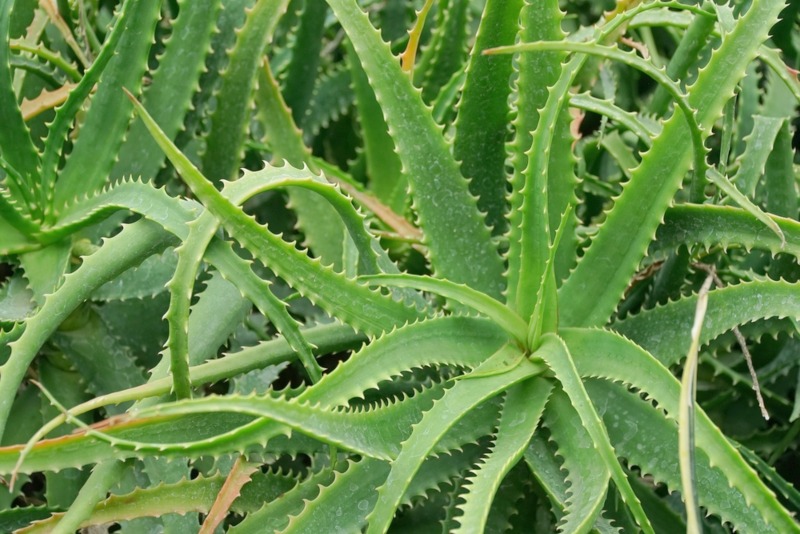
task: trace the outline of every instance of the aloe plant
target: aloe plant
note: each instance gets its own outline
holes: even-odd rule
[[[327,532],[674,531],[729,528],[745,532],[796,532],[800,498],[781,462],[794,458],[798,421],[796,319],[800,317],[798,192],[792,129],[800,86],[789,65],[797,62],[796,29],[778,20],[797,16],[797,9],[776,0],[732,4],[620,1],[603,13],[581,1],[529,0],[444,0],[413,3],[343,0],[121,1],[113,13],[99,3],[0,0],[0,168],[0,247],[5,271],[0,297],[0,461],[3,531],[62,532],[116,523],[123,532]],[[769,423],[753,410],[762,397]]]

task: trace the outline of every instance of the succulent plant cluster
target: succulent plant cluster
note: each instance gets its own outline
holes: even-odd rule
[[[0,475],[0,532],[70,532],[90,527],[123,532],[415,532],[798,532],[797,443],[800,410],[798,320],[800,316],[798,192],[794,130],[800,96],[799,4],[775,0],[707,1],[405,0],[0,0]]]

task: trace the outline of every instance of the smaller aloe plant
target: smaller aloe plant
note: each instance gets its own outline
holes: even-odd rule
[[[789,100],[800,101],[800,85],[790,70],[792,28],[777,21],[797,8],[772,0],[725,6],[706,3],[620,1],[612,12],[595,13],[580,1],[566,3],[568,18],[555,0],[427,0],[415,14],[398,0],[358,5],[355,0],[122,1],[114,15],[97,5],[0,0],[0,165],[6,178],[0,196],[0,250],[13,270],[1,288],[0,471],[10,479],[0,517],[3,530],[66,532],[116,522],[125,533],[157,528],[179,532],[625,531],[668,532],[726,526],[745,532],[796,532],[800,494],[772,465],[792,448],[799,410],[776,380],[784,369],[795,369],[800,231]],[[725,406],[755,401],[752,390],[729,388],[724,380],[747,383],[749,365],[772,421],[744,432],[723,418]],[[770,333],[776,341],[751,361],[747,344],[763,344]],[[43,96],[34,115],[25,96],[40,89]],[[766,47],[771,30],[782,51]],[[683,364],[683,384],[669,369]],[[741,356],[728,331],[743,344]]]

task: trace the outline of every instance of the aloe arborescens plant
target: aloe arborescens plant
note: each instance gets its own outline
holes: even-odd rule
[[[725,436],[710,416],[694,405],[698,346],[710,344],[702,363],[736,376],[732,344],[717,337],[752,322],[751,341],[772,332],[788,347],[800,305],[795,277],[800,231],[790,127],[800,87],[778,51],[764,45],[785,3],[757,0],[739,6],[627,1],[573,32],[555,0],[486,0],[448,0],[423,5],[406,42],[410,12],[393,0],[373,11],[383,36],[355,0],[122,2],[102,45],[97,30],[108,11],[82,4],[40,10],[35,2],[0,0],[0,57],[0,146],[5,183],[0,200],[0,249],[13,269],[4,284],[0,410],[0,469],[11,481],[0,521],[23,532],[72,531],[83,526],[119,522],[125,532],[160,526],[178,531],[291,532],[450,530],[670,531],[725,524],[744,532],[797,532],[798,493],[755,453]],[[776,431],[793,436],[782,393],[765,390],[766,403],[778,407]],[[45,84],[57,95],[34,114],[22,94]],[[717,289],[699,286],[711,265],[719,271]],[[32,502],[37,490],[46,497],[40,506],[10,506],[18,495]],[[683,386],[669,371],[689,353]],[[176,13],[167,39],[158,13]],[[576,110],[602,118],[593,130]],[[768,89],[761,100],[753,76],[762,76]],[[779,254],[775,258],[740,252],[756,248]],[[657,31],[675,46],[656,47]],[[642,95],[624,84],[639,77]],[[666,494],[681,491],[685,506]]]

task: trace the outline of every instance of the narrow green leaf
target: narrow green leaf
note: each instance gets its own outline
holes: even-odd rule
[[[34,222],[25,214],[23,205],[14,200],[13,196],[5,189],[0,189],[0,217],[6,225],[10,225],[12,233],[18,233],[25,237],[33,236],[39,230],[39,225]],[[7,236],[3,235],[4,241]]]
[[[554,178],[570,164],[571,143],[564,147],[564,128],[568,130],[569,116],[563,105],[567,98],[568,91],[583,59],[577,58],[568,66],[562,67],[564,53],[525,54],[518,59],[517,106],[514,124],[514,139],[510,146],[511,160],[514,172],[511,180],[512,192],[510,199],[508,268],[507,272],[508,284],[507,296],[510,307],[527,319],[534,311],[536,297],[543,280],[550,241],[550,204],[549,200],[550,170]],[[520,16],[520,38],[527,40],[560,39],[565,37],[560,25],[564,16],[555,0],[527,3]],[[551,206],[560,214],[566,206]]]
[[[483,49],[513,44],[517,31],[519,14],[523,4],[522,0],[490,0],[486,3],[466,70],[466,76],[455,124],[453,155],[461,162],[461,171],[470,181],[470,190],[478,199],[478,208],[486,214],[487,222],[496,234],[505,231],[506,191],[507,177],[505,169],[505,145],[510,111],[508,104],[510,89],[509,80],[513,71],[511,56],[489,57],[482,55]]]
[[[378,338],[355,353],[332,372],[324,376],[320,383],[307,389],[299,398],[331,407],[345,404],[350,398],[362,396],[367,389],[376,387],[382,381],[398,376],[404,371],[431,365],[465,367],[471,369],[477,367],[507,341],[506,336],[496,324],[485,319],[455,316],[431,318],[405,327]]]
[[[431,292],[452,299],[485,315],[493,320],[502,328],[515,338],[517,342],[524,346],[527,327],[524,321],[518,316],[499,302],[484,294],[470,288],[447,281],[424,276],[420,276],[405,274],[383,274],[358,277],[373,286],[381,283],[401,287],[409,287]]]
[[[125,463],[117,461],[104,463],[97,466],[94,471],[93,483],[88,483],[84,485],[75,501],[70,506],[66,513],[61,517],[51,531],[55,534],[70,534],[75,532],[85,520],[91,516],[96,505],[107,496],[106,486],[114,483],[126,468]]]
[[[13,88],[13,78],[10,63],[11,56],[10,43],[10,26],[14,4],[14,0],[3,0],[0,4],[0,122],[3,126],[0,130],[0,155],[9,165],[15,169],[22,179],[20,184],[9,183],[14,198],[19,202],[23,201],[21,187],[33,189],[38,179],[40,162],[38,152],[33,143],[30,132],[23,119]]]
[[[169,245],[171,240],[169,235],[164,233],[160,226],[149,221],[142,221],[123,230],[120,234],[108,240],[100,250],[85,258],[80,268],[66,277],[58,290],[47,298],[35,318],[29,320],[21,337],[12,344],[12,351],[9,360],[0,367],[0,437],[6,428],[10,409],[17,390],[29,366],[44,343],[67,316],[95,290],[101,285]]]
[[[432,266],[436,275],[454,282],[466,284],[495,298],[499,298],[503,287],[502,262],[483,220],[445,140],[419,95],[384,42],[354,0],[329,0],[329,4],[348,34],[367,74],[395,142],[398,153],[408,175],[414,197],[414,202],[429,250]]]
[[[354,315],[350,318],[356,327],[372,333],[391,330],[395,326],[419,318],[421,313],[387,297],[374,292],[363,286],[353,283],[325,268],[275,235],[230,203],[164,135],[140,104],[136,103],[137,108],[151,133],[193,191],[231,234],[235,238],[240,241],[264,263],[302,292],[312,295],[333,313],[342,312],[342,303],[348,302],[346,313]]]
[[[691,246],[699,244],[707,248],[717,245],[724,247],[743,247],[748,250],[755,248],[770,251],[773,255],[783,252],[800,258],[800,224],[795,220],[769,215],[770,219],[779,227],[780,234],[773,232],[761,221],[743,209],[723,206],[683,204],[669,209],[665,214],[664,223],[658,230],[655,241],[651,246],[651,253],[674,250],[682,245]],[[785,239],[785,245],[779,237],[781,233]]]
[[[347,59],[351,74],[356,98],[356,106],[364,144],[370,190],[383,202],[398,214],[402,214],[406,207],[406,190],[408,186],[407,180],[402,171],[402,165],[382,112],[359,58],[348,42],[347,47]]]
[[[415,82],[422,88],[422,96],[424,101],[431,102],[457,71],[461,68],[466,57],[466,47],[469,36],[467,26],[470,3],[468,0],[445,0],[438,2],[437,23],[430,45],[424,52],[414,73]]]
[[[255,99],[259,119],[264,130],[264,139],[271,149],[274,155],[285,160],[293,166],[298,167],[309,163],[312,151],[303,143],[303,133],[297,126],[291,115],[291,111],[283,98],[268,61],[264,61],[258,69],[258,84],[255,95]]]
[[[567,347],[561,339],[553,334],[544,335],[544,343],[549,344],[550,350],[539,350],[535,355],[543,358],[547,364],[555,373],[565,392],[569,397],[584,426],[592,438],[593,443],[623,499],[631,511],[640,528],[646,532],[653,533],[652,527],[629,483],[627,477],[618,460],[614,449],[609,440],[608,433],[586,391]]]
[[[712,183],[716,185],[730,197],[733,201],[750,214],[768,227],[780,239],[782,250],[786,245],[786,239],[779,225],[766,213],[756,205],[746,196],[725,176],[721,174],[714,169],[709,169],[706,175]]]
[[[617,200],[612,211],[576,268],[559,291],[560,319],[564,325],[603,324],[610,317],[653,237],[663,215],[680,186],[691,161],[692,136],[683,117],[674,114],[665,124],[661,135],[657,138]],[[782,8],[784,2],[755,0],[749,10],[738,22],[734,30],[723,38],[721,46],[714,51],[708,64],[700,73],[697,81],[689,90],[689,104],[696,109],[697,122],[707,130],[718,117],[751,60],[755,56]]]
[[[492,503],[504,478],[522,457],[538,424],[553,387],[552,382],[539,378],[533,378],[508,389],[499,420],[494,444],[488,455],[482,458],[465,484],[466,491],[461,497],[465,502],[459,506],[463,514],[455,519],[461,526],[453,532],[461,534],[468,532],[480,532],[484,531]]]
[[[350,69],[345,64],[334,67],[329,71],[321,73],[315,84],[309,107],[303,122],[303,129],[308,135],[316,136],[325,128],[334,123],[350,112],[353,107],[356,98]]]
[[[676,83],[670,79],[667,75],[649,62],[641,58],[633,52],[624,52],[618,48],[590,43],[581,43],[565,41],[526,43],[491,50],[490,53],[501,53],[556,50],[564,50],[572,52],[577,52],[613,60],[626,64],[650,76],[669,92],[681,110],[690,130],[696,172],[704,173],[707,166],[705,159],[706,150],[703,141],[703,134],[690,103]]]
[[[113,336],[98,314],[90,313],[85,323],[76,329],[57,333],[51,338],[51,342],[62,350],[81,374],[86,383],[86,388],[94,394],[98,396],[136,387],[144,383],[144,372],[136,363],[131,351],[121,344],[112,344],[105,342]],[[112,409],[112,413],[117,411]]]
[[[242,395],[212,396],[159,405],[135,411],[133,418],[99,431],[81,424],[87,436],[109,444],[113,449],[130,451],[138,455],[144,453],[181,455],[219,453],[223,451],[238,452],[264,439],[241,422],[226,433],[207,436],[224,438],[214,444],[215,440],[186,436],[166,441],[144,435],[138,436],[131,425],[147,428],[167,420],[175,421],[190,415],[205,414],[249,416],[254,424],[265,418],[281,424],[325,443],[376,459],[388,460],[398,456],[401,443],[407,439],[413,426],[441,394],[444,387],[437,384],[399,402],[395,401],[371,410],[330,410],[309,404],[298,398],[287,400],[270,396]],[[72,419],[71,423],[78,424],[78,420]],[[127,433],[122,429],[129,426]]]
[[[628,129],[637,135],[642,142],[649,146],[652,144],[652,138],[656,137],[661,131],[661,127],[659,123],[653,121],[649,121],[642,117],[634,113],[626,111],[618,107],[611,100],[603,100],[595,97],[588,93],[583,93],[570,96],[570,104],[578,108],[605,116]]]
[[[754,197],[757,183],[763,175],[766,164],[779,131],[784,121],[784,118],[778,118],[755,115],[753,119],[753,126],[751,131],[745,139],[745,149],[737,160],[739,168],[732,180],[741,191],[750,198]]]
[[[180,0],[177,18],[171,22],[171,33],[164,45],[164,51],[159,57],[158,67],[152,75],[152,82],[143,90],[142,102],[169,137],[174,139],[182,127],[185,115],[191,105],[192,97],[198,88],[197,81],[210,48],[210,41],[221,6],[220,0],[212,0],[208,2],[194,2],[190,0]],[[154,178],[163,163],[164,157],[163,153],[147,131],[141,120],[135,119],[117,155],[117,161],[110,175],[113,180],[131,175],[147,182]]]
[[[211,117],[211,129],[206,139],[206,150],[202,158],[202,169],[212,182],[216,184],[223,180],[235,179],[240,165],[245,136],[249,123],[248,114],[258,67],[261,63],[264,48],[271,41],[273,32],[279,18],[286,10],[289,0],[258,0],[254,7],[248,11],[245,25],[237,34],[237,42],[230,54],[229,64],[222,78],[221,86],[216,96],[216,107]]]
[[[262,67],[258,69],[258,86],[255,97],[264,134],[275,158],[284,159],[296,167],[307,166],[316,172],[318,169],[310,150],[304,145],[303,134],[296,125],[302,124],[318,66],[318,48],[321,44],[321,27],[327,8],[323,2],[314,2],[302,13],[298,36],[284,91],[285,100],[273,76],[269,62],[264,59]],[[332,265],[336,271],[345,271],[344,243],[347,239],[346,230],[333,208],[325,204],[320,205],[316,195],[301,189],[290,188],[288,192],[290,204],[297,215],[297,222],[305,237],[305,243],[325,264]],[[306,40],[316,41],[310,44]]]
[[[788,316],[800,319],[800,293],[796,284],[772,280],[741,283],[714,290],[709,293],[709,304],[700,341],[703,345],[736,326],[763,318]],[[640,313],[613,324],[612,328],[645,349],[663,364],[669,366],[678,362],[689,350],[690,337],[685,334],[690,333],[698,296],[692,295]]]
[[[235,310],[237,302],[231,302],[235,296],[242,300],[238,290],[233,288],[233,296],[227,287],[229,283],[216,276],[215,282],[201,294],[200,303],[206,302],[195,307],[190,318],[190,354],[193,364],[206,360],[229,335],[231,330],[240,324],[242,315],[250,310],[251,304],[247,302],[247,310]],[[284,338],[277,338],[226,356],[224,359],[213,360],[190,367],[190,378],[194,387],[225,379],[254,370],[295,360],[295,351]],[[169,375],[169,358],[166,354],[160,363],[152,370],[150,380],[147,384],[98,397],[70,409],[70,414],[79,415],[104,406],[135,401],[141,406],[153,405],[153,397],[169,394],[173,383]],[[304,329],[303,336],[318,349],[319,354],[352,349],[364,341],[363,336],[354,332],[350,327],[334,324]],[[17,458],[5,457],[0,461],[1,466],[7,461],[15,463],[21,454],[27,455],[29,446],[35,463],[41,449],[34,445],[52,430],[67,421],[63,413],[40,428]],[[82,450],[66,451],[61,458],[41,469],[49,470],[92,463],[91,453],[87,457]],[[233,321],[220,316],[216,305],[230,302],[233,309]],[[208,328],[208,315],[218,319],[213,329]],[[480,348],[485,340],[479,339],[476,343]],[[496,345],[500,345],[503,340],[498,338]],[[22,469],[28,464],[21,464]]]
[[[188,326],[191,298],[199,268],[207,247],[218,227],[216,219],[206,211],[200,216],[187,224],[188,234],[186,238],[176,249],[177,261],[174,273],[166,285],[170,295],[169,306],[164,316],[168,324],[168,335],[166,347],[169,351],[170,365],[169,369],[173,382],[173,392],[177,399],[192,398],[189,374]]]
[[[683,35],[666,68],[666,73],[671,79],[678,80],[685,79],[689,70],[695,63],[702,50],[705,46],[714,28],[715,18],[710,12],[703,15],[695,16]],[[649,110],[658,115],[663,115],[667,112],[670,101],[670,94],[662,87],[658,87],[650,102]]]
[[[552,396],[548,403],[543,422],[550,431],[550,438],[557,446],[557,453],[563,460],[560,472],[566,472],[564,494],[564,515],[559,526],[560,532],[588,532],[597,522],[606,500],[610,478],[610,474],[586,429],[567,395],[560,388]],[[534,465],[535,472],[540,472],[538,466]]]
[[[127,1],[123,6],[128,8],[121,15],[117,23],[124,22],[117,46],[112,48],[115,43],[111,40],[103,47],[109,47],[105,69],[98,65],[99,82],[79,134],[55,185],[53,215],[59,215],[64,206],[76,199],[99,190],[106,182],[132,115],[132,107],[122,92],[123,88],[137,94],[140,89],[153,37],[153,33],[160,14],[161,0]],[[46,178],[54,177],[60,146],[67,129],[84,98],[92,88],[94,80],[89,80],[73,101],[67,100],[62,124],[51,133],[53,146],[51,153],[45,152],[43,165]]]
[[[779,131],[772,151],[767,161],[765,171],[765,183],[766,207],[769,212],[783,217],[796,218],[798,213],[798,193],[795,185],[796,181],[793,164],[794,150],[792,144],[792,134],[787,120],[783,124]]]
[[[106,499],[99,502],[90,516],[79,525],[83,528],[144,517],[157,517],[171,513],[188,513],[198,511],[204,512],[210,509],[215,497],[223,486],[225,477],[218,475],[211,477],[203,477],[145,488],[137,488],[128,493],[111,495]],[[243,488],[241,496],[233,503],[232,510],[238,513],[255,512],[263,503],[272,501],[283,493],[290,490],[297,482],[293,477],[269,471],[255,474],[252,481]],[[55,513],[47,520],[31,525],[25,530],[25,534],[45,534],[61,516]]]
[[[28,281],[33,292],[35,301],[40,305],[44,302],[46,295],[53,293],[60,285],[64,276],[69,270],[69,266],[72,249],[71,242],[64,240],[40,249],[20,255],[19,260],[23,268],[25,277]]]
[[[795,521],[702,410],[698,410],[696,434],[698,470],[702,467],[706,474],[698,475],[700,504],[741,530],[760,532],[799,532],[800,528]],[[560,333],[571,349],[577,369],[582,377],[597,377],[632,385],[644,392],[674,419],[679,409],[680,385],[677,379],[643,349],[619,335],[607,331],[578,329],[565,329]],[[677,488],[680,483],[677,462],[677,426],[654,410],[650,401],[642,402],[637,392],[631,397],[641,413],[627,415],[620,405],[618,412],[605,398],[594,396],[599,406],[610,406],[603,415],[608,420],[607,428],[615,434],[614,442],[626,441],[620,452],[628,457],[630,461],[661,478],[669,473],[670,486]],[[641,429],[656,422],[662,430],[629,433],[631,421],[640,421]],[[628,393],[615,384],[602,384],[602,389],[608,393],[619,392],[627,397]],[[706,321],[710,320],[715,306],[712,297],[715,292],[710,292]],[[715,469],[707,469],[710,461]],[[664,437],[671,434],[673,438],[668,440]]]
[[[267,503],[258,510],[251,513],[240,523],[231,527],[230,534],[259,534],[265,530],[272,532],[277,532],[285,529],[291,517],[301,513],[306,503],[314,500],[324,488],[330,487],[336,480],[341,480],[341,471],[337,469],[322,469],[299,482],[285,493]],[[374,465],[381,465],[385,463],[370,459],[365,459],[357,464],[349,463],[345,473],[362,474],[363,466]]]
[[[248,262],[240,258],[227,244],[223,245],[221,241],[212,242],[208,251],[218,269],[223,272],[225,277],[241,291],[244,296],[253,302],[256,306],[273,324],[279,333],[285,337],[299,358],[312,382],[316,382],[321,378],[322,370],[314,358],[311,346],[301,333],[298,322],[290,315],[285,303],[275,296],[271,288],[271,284],[255,274]],[[216,231],[217,223],[215,221],[205,229],[207,233],[201,237],[210,239],[213,235],[212,227]],[[187,365],[187,385],[189,381],[189,371]]]
[[[162,254],[152,256],[144,261],[141,265],[127,271],[118,277],[106,283],[93,293],[92,300],[97,301],[109,301],[135,299],[141,299],[147,297],[153,297],[164,292],[166,284],[174,273],[177,259],[174,249],[169,248]]]
[[[303,534],[311,532],[327,532],[345,531],[364,524],[364,520],[377,496],[376,487],[385,480],[389,470],[387,463],[369,459],[365,459],[353,465],[344,473],[336,477],[330,485],[321,488],[317,498],[305,502],[302,512],[290,518],[287,527],[281,531],[287,534]],[[351,503],[343,508],[342,503]]]
[[[311,1],[307,0],[303,9],[299,15],[299,19],[295,32],[294,44],[291,48],[291,60],[286,68],[283,92],[286,103],[291,111],[294,122],[303,128],[311,99],[320,64],[324,30],[328,7],[323,1]]]
[[[541,372],[543,366],[524,360],[516,367],[508,372],[469,380],[458,381],[431,409],[425,412],[421,421],[415,426],[409,439],[403,443],[400,453],[392,464],[392,469],[384,485],[379,488],[377,503],[367,519],[369,525],[367,529],[368,533],[382,533],[386,532],[402,497],[416,472],[441,438],[451,427],[469,411],[482,402],[518,383]],[[520,350],[507,345],[496,353],[474,372],[480,373],[483,366],[492,366],[496,360],[505,360],[518,354]]]

